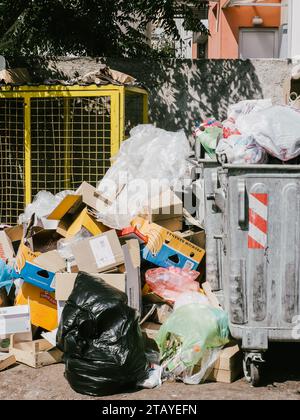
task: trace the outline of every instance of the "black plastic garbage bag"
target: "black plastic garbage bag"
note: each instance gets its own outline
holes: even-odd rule
[[[136,311],[127,305],[127,295],[108,285],[102,280],[81,271],[77,276],[74,288],[64,308],[57,335],[57,347],[64,352],[65,370],[65,376],[72,388],[79,393],[96,396],[113,394],[134,387],[136,383],[145,377],[147,364],[142,334],[139,325],[139,319]]]

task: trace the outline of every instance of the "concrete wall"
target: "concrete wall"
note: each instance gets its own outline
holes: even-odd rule
[[[283,102],[286,80],[290,78],[291,64],[286,60],[171,60],[158,62],[137,60],[75,58],[77,59],[61,58],[55,63],[50,64],[51,70],[59,73],[57,77],[71,78],[98,69],[99,62],[106,62],[110,67],[133,75],[149,89],[150,119],[160,127],[171,130],[183,128],[190,133],[192,121],[196,119],[213,116],[220,119],[225,119],[228,105],[244,99],[267,98],[271,97],[275,103]],[[41,69],[36,69],[36,74],[42,77]]]

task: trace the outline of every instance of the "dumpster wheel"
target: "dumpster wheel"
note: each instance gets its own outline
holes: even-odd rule
[[[260,385],[261,381],[261,371],[264,361],[261,354],[259,353],[248,353],[244,354],[243,367],[244,374],[245,378],[249,384],[250,383],[253,387],[257,387]]]

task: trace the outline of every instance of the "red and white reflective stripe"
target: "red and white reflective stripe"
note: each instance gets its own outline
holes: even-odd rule
[[[249,197],[249,225],[248,244],[248,248],[255,249],[265,249],[267,246],[268,220],[268,194],[262,193],[251,193]]]

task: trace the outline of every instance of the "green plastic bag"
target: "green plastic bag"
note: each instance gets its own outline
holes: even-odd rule
[[[160,349],[162,366],[165,374],[177,379],[181,379],[187,383],[200,383],[209,367],[213,364],[217,357],[219,351],[229,340],[228,316],[223,310],[214,308],[208,305],[195,303],[179,306],[161,327],[157,336],[156,341]],[[205,360],[205,367],[202,366],[200,375],[193,376],[195,365],[201,366],[201,360]]]

